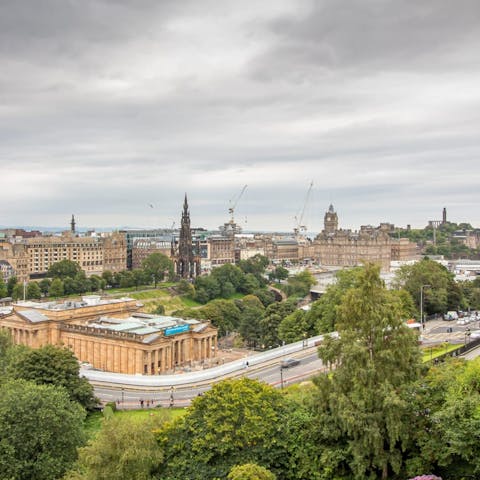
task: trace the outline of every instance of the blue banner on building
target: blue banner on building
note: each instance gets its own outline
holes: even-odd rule
[[[164,331],[164,335],[166,336],[175,335],[181,333],[183,333],[189,330],[189,326],[187,323],[186,325],[182,325],[165,329]]]

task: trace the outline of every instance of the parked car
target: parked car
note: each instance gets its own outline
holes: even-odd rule
[[[470,319],[467,317],[463,317],[465,318],[462,318],[456,321],[457,325],[468,325],[466,324],[470,323]]]
[[[280,364],[281,368],[289,368],[300,364],[300,360],[293,358],[288,358],[284,360],[282,360]]]

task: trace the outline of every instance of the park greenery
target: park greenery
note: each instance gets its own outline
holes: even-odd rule
[[[422,250],[425,255],[441,255],[448,259],[463,258],[467,258],[478,259],[480,254],[479,248],[475,249],[469,247],[453,235],[456,232],[472,231],[473,227],[467,223],[461,223],[445,222],[447,223],[438,225],[435,229],[430,225],[422,229],[400,229],[395,232],[395,237],[407,238],[421,246]]]
[[[91,387],[78,378],[78,364],[69,350],[51,346],[35,350],[13,345],[4,331],[0,335],[0,477],[13,480],[36,479],[92,480],[99,479],[177,480],[181,479],[224,480],[344,480],[383,479],[404,480],[425,474],[438,475],[444,480],[478,478],[480,474],[480,360],[467,361],[455,358],[436,363],[423,363],[417,337],[404,321],[418,310],[414,296],[417,277],[447,291],[430,300],[433,306],[452,295],[450,278],[442,270],[432,274],[430,260],[423,260],[420,271],[401,272],[396,290],[387,289],[379,276],[379,267],[370,264],[340,273],[336,283],[307,312],[298,308],[298,297],[264,303],[252,292],[240,298],[215,298],[191,312],[217,323],[224,333],[236,331],[247,341],[267,347],[314,333],[337,331],[339,335],[327,336],[317,351],[327,368],[310,383],[280,390],[248,378],[225,380],[195,399],[183,415],[173,418],[161,410],[137,420],[108,411],[97,434],[87,439],[84,424],[86,413],[95,403]],[[230,267],[216,275],[223,280],[242,286],[239,273]],[[192,291],[184,281],[182,295],[191,295]],[[445,279],[434,284],[437,275],[445,275]]]

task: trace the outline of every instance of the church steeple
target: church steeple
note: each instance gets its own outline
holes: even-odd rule
[[[71,224],[70,222],[71,228],[71,233],[74,234],[75,234],[75,219],[73,214],[72,213]]]

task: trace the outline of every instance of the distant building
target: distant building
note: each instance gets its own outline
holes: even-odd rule
[[[14,270],[12,266],[8,261],[4,260],[0,260],[0,279],[1,277],[6,284],[10,278],[14,276]]]
[[[212,235],[207,238],[207,242],[208,250],[207,257],[210,262],[212,267],[223,265],[228,263],[233,264],[235,263],[235,238],[231,235],[226,236],[222,235]]]
[[[25,281],[44,277],[51,265],[62,260],[70,260],[76,262],[87,275],[100,275],[107,270],[114,272],[125,270],[127,252],[125,236],[121,233],[115,232],[92,236],[83,236],[75,235],[71,230],[65,232],[58,236],[24,235],[23,231],[21,236],[16,235],[0,240],[0,260],[5,260],[11,265],[19,281]],[[72,219],[72,228],[75,228],[73,217]]]
[[[173,238],[170,234],[165,236],[148,239],[141,238],[135,239],[133,243],[131,269],[140,269],[144,260],[150,255],[154,253],[160,253],[168,257],[172,256],[171,255]]]
[[[125,235],[127,247],[127,269],[138,268],[133,266],[134,258],[134,250],[136,246],[140,249],[144,247],[148,248],[148,243],[146,242],[137,245],[136,241],[143,240],[147,241],[149,240],[162,242],[166,238],[170,238],[170,244],[175,234],[174,229],[121,229],[119,232]]]
[[[383,223],[378,227],[367,225],[361,227],[359,231],[344,230],[338,228],[338,216],[334,209],[333,205],[330,205],[324,217],[324,230],[313,240],[314,255],[322,265],[336,267],[353,267],[359,265],[363,262],[372,262],[380,265],[382,271],[389,271],[391,260],[405,260],[418,256],[416,245],[407,239],[392,239],[391,234],[394,230],[394,226],[388,223]]]
[[[207,321],[145,314],[138,312],[139,306],[135,300],[127,298],[103,300],[98,296],[86,296],[79,302],[70,301],[62,303],[19,302],[12,307],[1,307],[0,312],[0,328],[6,329],[11,333],[14,343],[21,344],[36,348],[49,344],[66,346],[71,350],[80,362],[87,362],[95,368],[116,373],[154,375],[169,372],[175,369],[195,364],[216,356],[217,350],[217,329]]]

